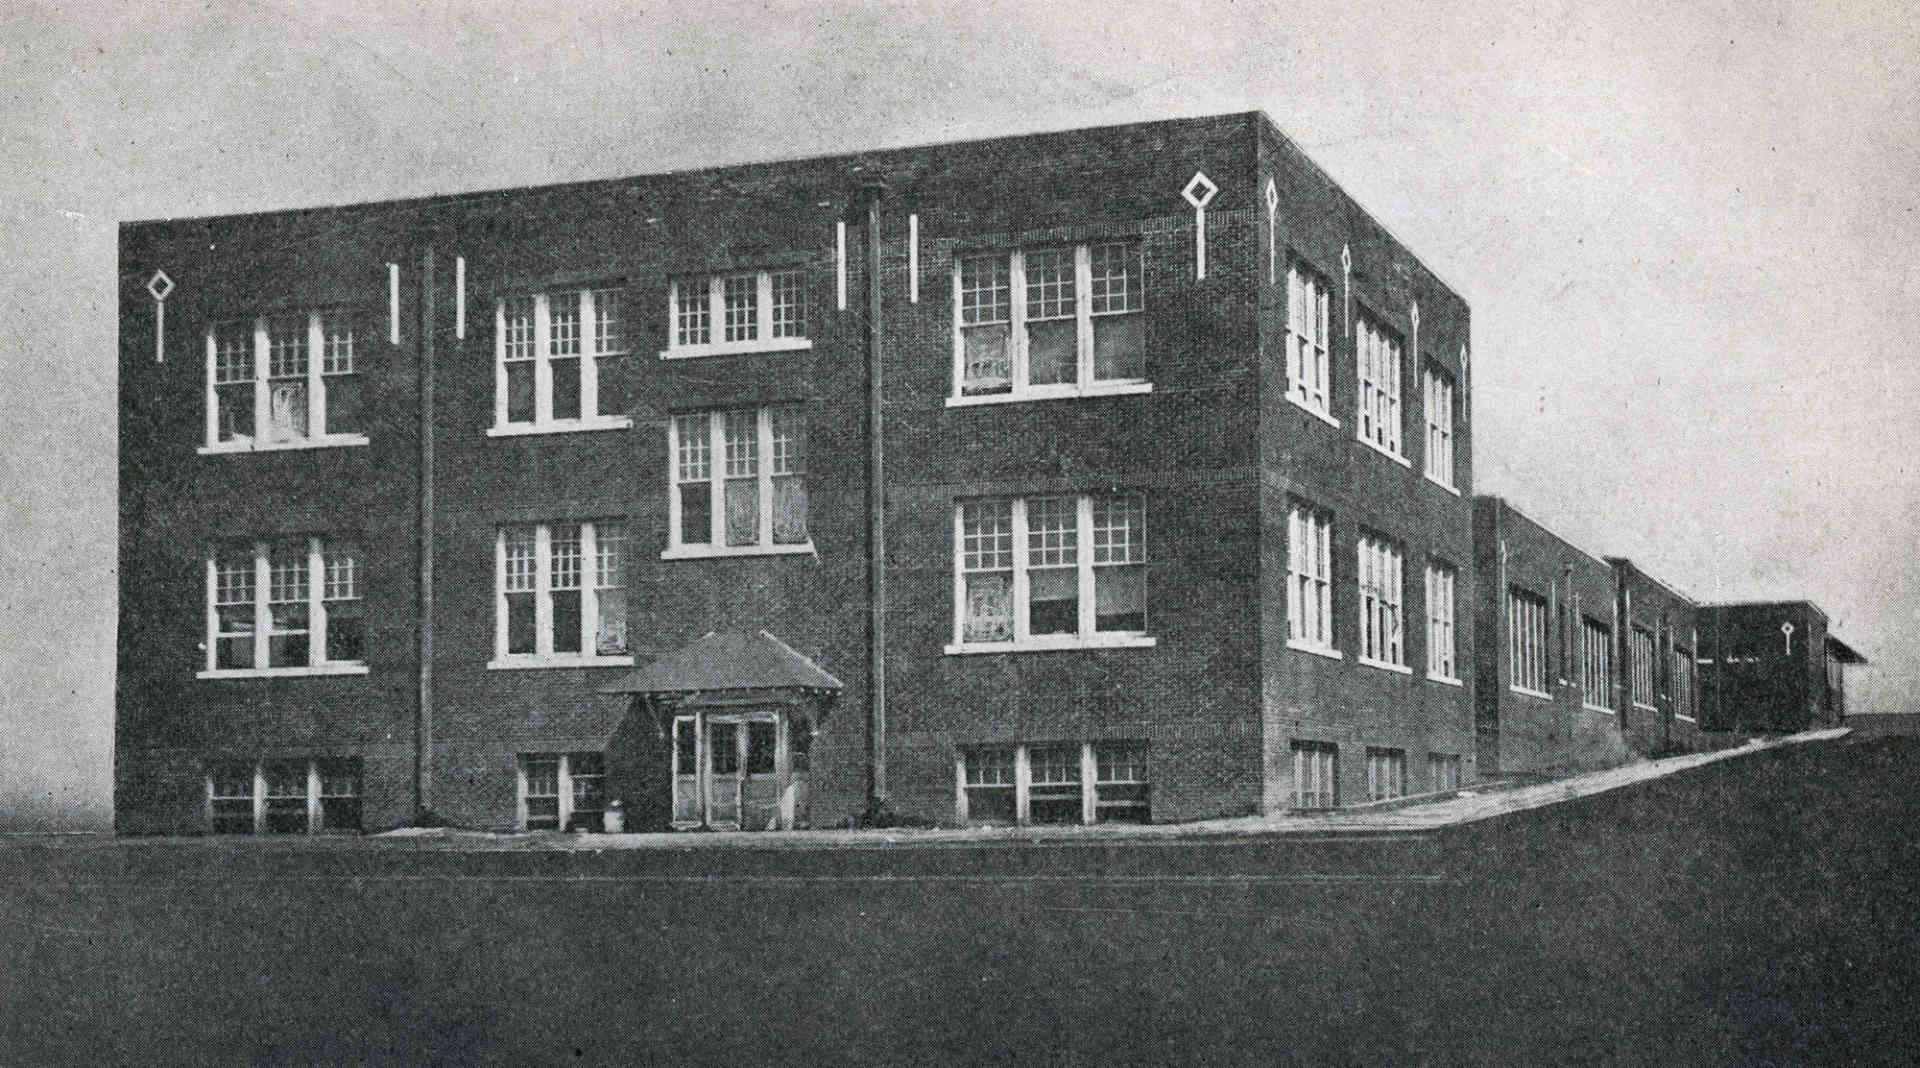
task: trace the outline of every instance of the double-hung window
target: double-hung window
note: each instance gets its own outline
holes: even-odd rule
[[[1098,741],[976,747],[962,751],[959,757],[959,819],[967,823],[1042,823],[1149,822],[1151,815],[1146,745],[1129,741]]]
[[[1369,801],[1390,800],[1406,795],[1406,753],[1402,749],[1369,747],[1367,751]]]
[[[1401,433],[1401,342],[1397,335],[1363,311],[1357,318],[1356,346],[1357,366],[1357,432],[1360,440],[1404,463]]]
[[[304,537],[218,546],[207,561],[205,655],[199,678],[243,677],[268,674],[365,674],[364,564],[360,549],[350,541]]]
[[[1692,651],[1676,648],[1670,652],[1670,682],[1674,715],[1678,718],[1692,720],[1696,716],[1694,689],[1694,661]]]
[[[1424,404],[1426,424],[1425,473],[1429,479],[1449,489],[1456,489],[1454,449],[1454,384],[1452,376],[1430,365],[1424,373]]]
[[[490,667],[631,665],[627,644],[626,531],[619,520],[504,525],[496,532],[496,608],[495,655]]]
[[[1655,639],[1653,633],[1643,628],[1634,627],[1631,632],[1631,690],[1630,699],[1635,706],[1647,709],[1655,709]]]
[[[1112,242],[956,257],[953,276],[955,389],[949,405],[1149,390],[1145,361],[1144,284],[1139,246],[1131,242]]]
[[[629,352],[624,292],[616,288],[588,288],[504,297],[496,305],[495,421],[489,432],[494,436],[557,431],[625,428],[631,424],[626,416],[600,414],[599,379],[601,360]]]
[[[800,404],[677,414],[670,420],[668,450],[670,459],[669,544],[662,556],[667,558],[811,552],[806,474],[806,412]]]
[[[1288,596],[1289,644],[1295,647],[1334,655],[1332,600],[1332,519],[1330,514],[1297,502],[1290,506],[1288,536]]]
[[[1076,495],[963,501],[955,508],[955,641],[946,648],[949,653],[1154,644],[1146,632],[1146,529],[1144,499],[1136,495]]]
[[[1438,562],[1429,564],[1426,570],[1427,654],[1427,674],[1429,678],[1458,682],[1455,634],[1455,596],[1456,572],[1452,567]]]
[[[1307,741],[1293,741],[1291,745],[1293,770],[1291,806],[1296,809],[1332,809],[1338,805],[1337,747],[1330,743]]]
[[[1582,700],[1586,707],[1599,711],[1612,711],[1611,681],[1612,671],[1611,631],[1607,625],[1582,618],[1583,649]]]
[[[1288,319],[1287,336],[1289,399],[1332,422],[1330,366],[1329,287],[1322,277],[1296,262],[1290,265],[1288,277]]]
[[[804,350],[812,347],[807,335],[807,303],[803,275],[799,270],[788,269],[680,278],[670,284],[668,316],[670,344],[660,355],[664,358]]]
[[[1358,540],[1357,563],[1359,622],[1359,660],[1364,663],[1406,671],[1403,624],[1404,555],[1398,546],[1376,535],[1364,534]]]
[[[356,832],[362,829],[361,763],[358,757],[330,758],[224,762],[208,770],[206,804],[208,828],[214,834],[313,834],[327,832]]]
[[[1428,753],[1429,786],[1435,792],[1458,789],[1463,784],[1462,760],[1459,754]]]
[[[350,309],[331,309],[320,311],[285,313],[214,324],[206,338],[206,429],[202,453],[365,444],[361,415],[363,389],[356,363],[355,316]]]
[[[1509,631],[1508,640],[1509,686],[1513,689],[1540,697],[1548,696],[1547,686],[1546,637],[1548,606],[1545,599],[1516,587],[1508,589],[1507,599]]]

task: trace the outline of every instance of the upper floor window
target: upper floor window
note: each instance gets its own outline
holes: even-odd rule
[[[807,302],[802,273],[795,269],[680,278],[671,282],[669,297],[669,344],[662,357],[675,357],[799,350],[812,347],[807,337]]]
[[[1329,288],[1325,280],[1298,263],[1289,266],[1288,283],[1288,365],[1289,397],[1297,403],[1331,420]]]
[[[356,364],[355,316],[350,309],[279,314],[216,324],[208,331],[206,359],[206,440],[202,452],[367,444],[362,432],[362,387]]]
[[[1455,628],[1455,570],[1447,565],[1433,562],[1426,571],[1427,651],[1427,673],[1430,678],[1453,681],[1458,679],[1456,659]]]
[[[629,664],[627,634],[626,531],[619,520],[502,525],[496,537],[496,627],[494,667],[562,665]]]
[[[671,461],[668,557],[811,552],[806,475],[806,410],[799,404],[677,414],[670,420],[668,451]]]
[[[1144,284],[1139,246],[1127,241],[957,257],[954,264],[954,403],[974,403],[994,399],[1029,399],[1146,390]]]
[[[1612,711],[1611,688],[1612,669],[1611,658],[1611,632],[1608,626],[1589,619],[1582,619],[1583,648],[1582,695],[1583,705],[1602,711]]]
[[[1358,395],[1357,416],[1359,439],[1397,459],[1404,460],[1401,433],[1401,343],[1399,337],[1363,311],[1358,317],[1356,338]]]
[[[1514,689],[1540,696],[1547,696],[1547,625],[1548,605],[1544,598],[1515,587],[1509,589],[1507,598],[1509,631],[1509,685]]]
[[[330,674],[365,673],[364,562],[359,548],[349,541],[304,537],[218,547],[207,561],[204,664],[199,678],[240,677],[267,674]]]
[[[1650,709],[1655,708],[1655,639],[1653,633],[1640,627],[1634,627],[1631,634],[1631,701],[1637,706]]]
[[[1403,618],[1403,588],[1404,556],[1399,547],[1377,536],[1363,535],[1358,542],[1358,583],[1360,619],[1360,661],[1374,665],[1405,669]]]
[[[947,651],[959,652],[1154,644],[1146,632],[1146,593],[1145,512],[1143,499],[1134,495],[1108,496],[1081,495],[963,501],[955,509],[955,643]]]
[[[501,298],[496,307],[496,390],[494,427],[489,431],[494,435],[588,429],[614,429],[631,425],[627,417],[600,414],[599,381],[600,359],[629,352],[623,291],[604,288],[561,291]]]
[[[1450,489],[1456,489],[1454,453],[1454,385],[1452,377],[1437,368],[1428,367],[1424,377],[1424,404],[1426,423],[1425,473],[1430,479]]]
[[[1331,548],[1332,519],[1329,514],[1296,502],[1289,509],[1288,548],[1288,590],[1289,644],[1327,653],[1333,652]]]

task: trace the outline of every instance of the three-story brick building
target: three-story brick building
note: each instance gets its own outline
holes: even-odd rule
[[[373,829],[433,812],[458,824],[496,828],[591,825],[617,796],[639,826],[774,826],[841,821],[875,802],[940,822],[1166,820],[1339,805],[1460,784],[1476,775],[1468,604],[1474,583],[1467,306],[1257,113],[377,204],[124,225],[121,240],[121,615],[115,808],[122,831]]]

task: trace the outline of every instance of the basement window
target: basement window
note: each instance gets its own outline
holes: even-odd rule
[[[954,390],[948,405],[1150,391],[1145,360],[1144,279],[1139,245],[1129,242],[1106,242],[956,257],[953,272],[954,325],[953,330]]]
[[[1406,753],[1402,749],[1369,747],[1367,751],[1369,800],[1374,801],[1390,800],[1406,795]]]
[[[357,833],[363,829],[361,805],[362,785],[361,761],[358,757],[326,757],[318,758],[282,758],[253,762],[227,762],[210,767],[206,783],[206,815],[209,832],[216,834],[282,834]]]
[[[522,830],[568,830],[581,829],[597,832],[602,829],[605,804],[605,762],[603,753],[579,752],[559,754],[525,754],[520,759],[518,782],[519,790],[519,825]]]
[[[1463,783],[1461,757],[1457,754],[1430,753],[1428,759],[1429,783],[1432,790],[1437,792],[1458,789]]]
[[[355,310],[335,309],[282,313],[213,324],[206,336],[206,425],[201,454],[277,449],[364,445],[364,386],[358,360]]]
[[[1338,749],[1334,744],[1315,741],[1295,741],[1291,743],[1292,769],[1291,807],[1298,810],[1332,809],[1338,806]]]
[[[1151,815],[1146,744],[1134,740],[976,747],[960,753],[958,806],[960,822],[978,824],[1089,824],[1097,822],[1150,822]]]

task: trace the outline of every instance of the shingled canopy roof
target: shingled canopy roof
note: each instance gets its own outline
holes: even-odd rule
[[[1866,658],[1838,638],[1827,636],[1826,645],[1828,655],[1838,662],[1846,664],[1867,664]]]
[[[842,690],[843,683],[765,630],[752,634],[737,632],[710,633],[599,690],[603,693],[665,694],[737,690]]]

